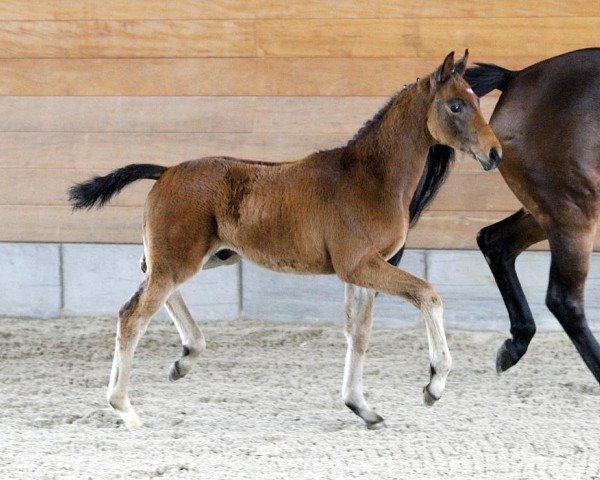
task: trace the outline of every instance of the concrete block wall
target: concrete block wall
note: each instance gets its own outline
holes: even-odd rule
[[[47,318],[63,315],[74,316],[116,315],[120,307],[135,291],[143,277],[138,265],[143,248],[138,245],[1,243],[0,243],[0,315]],[[204,271],[182,286],[182,292],[194,317],[199,321],[231,319],[241,316],[276,322],[296,321],[342,323],[344,285],[334,276],[291,275],[272,272],[245,262],[241,264]],[[430,281],[444,300],[447,326],[453,328],[508,331],[509,325],[505,308],[492,276],[481,254],[477,251],[431,250],[409,250],[405,254],[401,267]],[[540,330],[558,330],[560,326],[544,305],[550,258],[549,252],[525,252],[517,262],[517,269]],[[421,321],[419,312],[405,301],[385,295],[379,295],[375,307],[375,324],[390,326],[412,326]],[[594,254],[586,291],[586,304],[589,321],[595,329],[600,328],[600,254]],[[157,314],[157,318],[168,319],[164,310]]]

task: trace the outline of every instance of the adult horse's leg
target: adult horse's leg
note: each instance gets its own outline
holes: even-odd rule
[[[346,284],[345,293],[345,332],[348,344],[346,357],[342,390],[342,397],[344,402],[353,412],[364,420],[370,429],[382,425],[383,418],[372,410],[368,405],[364,397],[362,380],[365,355],[369,342],[372,325],[372,314],[375,291],[350,284]]]
[[[600,346],[590,330],[584,313],[584,293],[585,281],[588,273],[596,228],[595,224],[584,231],[571,230],[567,232],[561,231],[549,231],[549,238],[552,254],[550,277],[546,300],[546,304],[558,320],[598,382],[600,382]]]
[[[452,365],[452,361],[446,340],[443,323],[443,310],[442,301],[433,288],[428,282],[400,269],[394,267],[388,263],[379,254],[371,254],[365,256],[356,264],[351,267],[343,264],[336,268],[337,273],[345,282],[404,298],[421,310],[425,320],[429,346],[430,368],[430,381],[423,391],[425,404],[431,405],[440,398],[444,390],[447,377]]]
[[[172,364],[169,371],[169,381],[175,381],[185,376],[191,369],[194,364],[205,349],[206,345],[204,335],[194,320],[187,307],[178,288],[170,295],[165,304],[166,309],[173,321],[182,341],[182,356]]]
[[[107,391],[107,399],[109,403],[118,413],[128,427],[142,426],[142,422],[132,407],[127,392],[135,349],[141,337],[145,332],[151,318],[164,302],[174,288],[174,284],[167,275],[150,274],[141,284],[138,290],[120,310],[116,341],[115,351],[109,385]]]
[[[496,371],[500,373],[515,365],[527,351],[528,346],[536,331],[535,322],[515,269],[515,261],[518,255],[532,245],[546,238],[545,232],[529,212],[522,209],[509,217],[483,229],[478,233],[477,242],[492,272],[505,304],[510,318],[512,338],[506,340],[498,351],[496,359]]]

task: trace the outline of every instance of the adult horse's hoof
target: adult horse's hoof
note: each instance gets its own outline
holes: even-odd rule
[[[433,406],[435,402],[439,400],[439,398],[432,395],[430,391],[429,390],[429,385],[428,385],[423,388],[423,396],[424,404],[429,407]]]
[[[171,366],[169,372],[169,381],[173,382],[178,380],[184,377],[187,373],[188,372],[184,369],[183,369],[179,361],[175,361]]]
[[[512,359],[508,346],[510,339],[507,339],[501,346],[497,352],[496,361],[496,371],[498,375],[507,370],[517,363]]]

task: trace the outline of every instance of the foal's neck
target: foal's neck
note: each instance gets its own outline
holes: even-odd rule
[[[389,102],[371,121],[366,124],[346,146],[346,153],[356,168],[376,179],[382,191],[392,194],[409,190],[412,194],[415,190],[424,168],[429,148],[435,143],[427,128],[427,115],[431,100],[430,84],[426,79],[407,86],[395,96]]]

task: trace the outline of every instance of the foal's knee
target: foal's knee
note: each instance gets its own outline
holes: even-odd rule
[[[437,315],[441,315],[443,312],[443,303],[441,298],[430,284],[426,284],[413,294],[413,296],[420,309],[431,313],[433,316]]]

